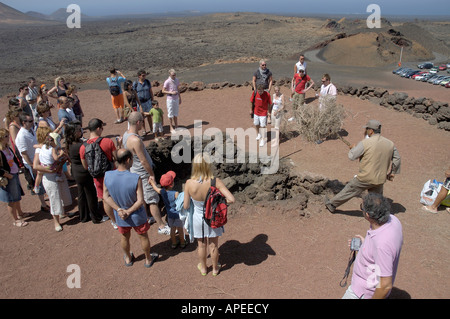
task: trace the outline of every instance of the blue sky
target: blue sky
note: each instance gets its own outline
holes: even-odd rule
[[[157,13],[172,11],[194,10],[204,12],[224,12],[247,11],[267,13],[290,13],[294,14],[311,13],[366,14],[366,9],[369,4],[378,4],[381,9],[381,14],[390,15],[450,15],[450,6],[447,0],[373,0],[367,1],[359,0],[235,0],[0,0],[4,3],[22,12],[35,11],[46,14],[50,14],[60,8],[66,8],[71,3],[79,5],[83,14],[95,16],[118,14]]]

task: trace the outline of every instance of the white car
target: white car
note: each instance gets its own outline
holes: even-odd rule
[[[414,78],[416,81],[420,81],[425,77],[429,75],[431,73],[426,73],[419,75]]]

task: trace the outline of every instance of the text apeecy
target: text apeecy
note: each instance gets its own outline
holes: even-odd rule
[[[215,311],[219,312],[223,312],[227,314],[237,314],[235,313],[244,314],[251,314],[255,313],[257,314],[266,313],[269,306],[269,304],[250,304],[242,303],[228,304],[224,309],[220,308],[216,308],[216,306],[198,306],[188,303],[188,306],[182,306],[181,313],[184,314],[207,314],[212,317]]]

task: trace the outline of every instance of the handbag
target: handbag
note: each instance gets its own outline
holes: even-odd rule
[[[5,187],[7,186],[9,181],[7,180],[9,179],[4,176],[0,177],[0,185],[1,187]],[[0,167],[3,167],[3,159],[2,161],[3,154],[0,154]]]
[[[9,181],[8,178],[7,178],[3,176],[1,177],[0,178],[0,185],[1,187],[5,187],[7,186]]]

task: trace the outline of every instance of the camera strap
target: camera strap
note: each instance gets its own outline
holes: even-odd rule
[[[344,276],[340,282],[340,286],[342,287],[345,287],[347,284],[347,279],[349,275],[351,267],[356,257],[356,251],[351,251],[347,267],[345,271],[345,272]]]

